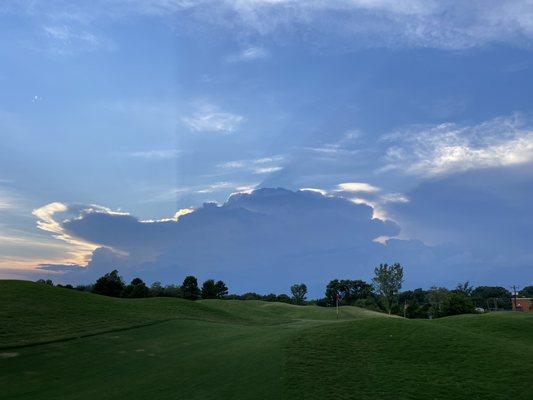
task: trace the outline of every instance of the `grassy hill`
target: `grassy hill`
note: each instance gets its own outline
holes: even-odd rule
[[[212,300],[195,302],[165,298],[141,299],[116,299],[21,281],[0,281],[0,385],[3,399],[111,399],[122,397],[133,399],[480,399],[531,399],[533,391],[533,316],[514,313],[460,316],[431,321],[406,320],[352,307],[341,307],[341,317],[338,321],[333,309],[251,301],[224,301]]]

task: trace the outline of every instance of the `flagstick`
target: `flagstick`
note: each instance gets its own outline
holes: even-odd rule
[[[339,299],[337,295],[336,300],[336,309],[337,319],[339,319]]]

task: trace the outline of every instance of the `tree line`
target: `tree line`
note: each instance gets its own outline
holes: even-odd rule
[[[252,292],[241,294],[230,294],[227,286],[222,280],[206,279],[200,287],[195,276],[186,276],[181,285],[163,285],[159,282],[154,282],[149,288],[141,278],[135,278],[127,285],[116,269],[97,279],[95,283],[90,285],[57,285],[57,286],[114,297],[133,298],[160,297],[175,297],[189,300],[210,299],[239,300],[259,300],[271,302],[280,302],[301,305],[315,305],[324,307],[345,306],[356,306],[380,312],[399,315],[409,318],[433,318],[486,311],[508,310],[512,308],[511,294],[506,288],[495,286],[479,286],[475,288],[466,282],[451,290],[441,287],[432,287],[426,291],[421,288],[401,292],[403,281],[403,267],[399,263],[381,264],[374,269],[374,277],[370,283],[363,280],[337,279],[331,280],[326,287],[324,297],[316,300],[307,300],[307,286],[303,283],[294,284],[290,288],[291,295],[270,293],[263,295]],[[526,286],[519,293],[519,297],[533,297],[533,286]],[[40,280],[37,282],[53,285],[52,280]]]

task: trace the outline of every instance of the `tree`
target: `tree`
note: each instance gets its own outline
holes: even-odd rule
[[[330,281],[326,288],[325,296],[329,305],[332,306],[336,305],[337,296],[340,296],[345,304],[353,305],[356,301],[368,298],[373,296],[372,285],[369,284],[361,280],[349,280],[345,279],[341,280],[337,279]]]
[[[50,285],[48,286],[53,286],[53,281],[49,279],[45,280],[44,279],[40,279],[36,281],[37,283],[41,284]]]
[[[227,295],[229,290],[225,283],[222,281],[220,280],[215,283],[215,288],[216,298],[221,298]]]
[[[533,298],[533,286],[527,286],[518,292],[520,293],[518,293],[520,297]]]
[[[474,313],[475,309],[474,305],[471,299],[463,293],[451,292],[445,299],[442,304],[442,312],[443,316],[449,316],[454,315]]]
[[[458,284],[454,290],[455,294],[456,293],[462,294],[468,297],[471,296],[474,287],[470,286],[469,281],[467,281],[461,284]]]
[[[333,279],[335,280],[330,281],[326,287],[325,296],[326,299],[329,306],[334,306],[336,303],[337,298],[341,295],[341,284],[339,280],[337,279]]]
[[[390,314],[396,298],[403,282],[403,268],[399,263],[395,263],[389,266],[389,265],[385,263],[375,268],[375,277],[372,279],[377,292],[381,297],[386,311]]]
[[[278,302],[287,303],[291,303],[291,298],[286,294],[280,294],[276,297],[276,301]]]
[[[200,296],[200,290],[198,287],[198,283],[196,277],[192,276],[187,276],[184,280],[182,286],[181,285],[182,296],[184,299],[193,300],[197,300]]]
[[[427,299],[429,306],[428,313],[430,317],[434,317],[436,318],[442,316],[442,307],[444,300],[449,296],[449,290],[445,288],[441,287],[432,286],[429,290],[427,294]]]
[[[131,298],[145,298],[150,296],[150,291],[144,282],[139,278],[134,278],[129,285],[126,286],[122,292],[122,297]]]
[[[509,309],[512,307],[511,298],[511,294],[508,290],[503,287],[493,286],[478,286],[472,291],[471,296],[475,306],[478,306],[489,309],[493,308],[494,309]]]
[[[201,295],[202,299],[219,299],[228,294],[228,289],[224,282],[220,280],[216,282],[212,279],[208,279],[203,283],[201,291]]]
[[[296,284],[292,285],[290,289],[293,297],[294,303],[300,305],[304,303],[306,298],[307,291],[307,287],[305,284],[301,283],[302,284]]]
[[[111,272],[106,274],[98,279],[92,289],[93,293],[114,297],[119,297],[123,290],[125,285],[122,277],[118,275],[118,270],[114,270]]]
[[[207,279],[203,284],[201,290],[201,295],[202,299],[213,299],[217,298],[215,285],[215,281],[212,279]]]
[[[165,296],[164,288],[163,287],[161,283],[162,282],[157,281],[153,283],[150,288],[151,295],[155,297],[161,297]]]

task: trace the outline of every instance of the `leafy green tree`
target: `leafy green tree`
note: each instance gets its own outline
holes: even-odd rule
[[[291,303],[291,298],[286,294],[281,294],[277,296],[276,299],[277,302],[287,303]]]
[[[400,311],[400,315],[404,315],[408,318],[427,318],[430,306],[427,299],[427,292],[420,288],[410,291],[406,291],[399,294]]]
[[[442,306],[442,312],[443,316],[449,316],[463,314],[469,314],[475,312],[475,308],[473,303],[471,299],[463,293],[451,292],[444,300]]]
[[[373,296],[373,289],[371,285],[361,280],[349,280],[345,279],[341,280],[337,279],[330,281],[326,288],[325,297],[329,305],[332,306],[336,305],[337,296],[340,296],[344,304],[353,305],[358,300],[365,299]]]
[[[340,280],[336,279],[330,281],[326,287],[325,296],[326,301],[327,299],[327,304],[330,306],[334,306],[336,303],[337,297],[342,295],[341,294],[342,290],[341,289],[341,285]]]
[[[181,286],[175,285],[168,285],[164,287],[163,292],[163,296],[170,297],[182,298],[183,296],[182,290]]]
[[[122,292],[122,297],[129,298],[145,298],[150,296],[150,290],[143,281],[139,278],[134,278],[129,285],[126,286]]]
[[[527,286],[520,290],[518,294],[520,297],[533,298],[533,286]]]
[[[471,296],[474,287],[470,286],[469,281],[466,281],[466,282],[458,284],[454,290],[452,290],[456,293],[462,294],[466,296]]]
[[[263,300],[269,302],[275,302],[277,297],[276,294],[272,293],[263,296]]]
[[[441,287],[432,286],[429,290],[427,294],[427,301],[429,305],[428,316],[436,318],[440,317],[443,313],[442,308],[444,300],[448,297],[449,293],[450,293],[448,289]]]
[[[114,297],[119,297],[121,294],[125,286],[123,279],[119,275],[117,270],[113,270],[112,272],[106,274],[98,279],[94,285],[92,289],[93,293]]]
[[[223,281],[219,280],[215,283],[215,290],[216,298],[221,298],[227,295],[229,290],[225,283]]]
[[[290,289],[292,294],[294,303],[300,305],[304,303],[306,299],[307,291],[307,287],[305,284],[301,283],[300,284],[296,284],[292,285]]]
[[[184,280],[182,285],[181,288],[182,296],[184,299],[193,300],[197,300],[200,296],[200,290],[198,287],[198,283],[196,277],[192,276],[187,276]]]
[[[164,288],[161,283],[162,282],[157,281],[153,283],[150,288],[151,295],[155,297],[162,297],[166,294],[164,292]]]
[[[395,263],[389,266],[389,265],[385,263],[375,268],[375,276],[373,279],[373,283],[376,290],[382,299],[385,310],[390,314],[395,303],[398,293],[401,288],[403,281],[403,268],[399,263]]]
[[[207,279],[203,284],[201,290],[201,295],[202,299],[219,299],[228,294],[228,289],[224,282],[220,280],[216,282],[212,279]]]
[[[202,299],[213,299],[217,298],[215,283],[214,279],[209,279],[205,281],[204,282],[201,289],[201,295]]]
[[[475,305],[478,306],[489,309],[491,308],[510,309],[512,305],[511,300],[511,294],[508,290],[503,287],[495,286],[477,286],[472,292],[471,297]]]

